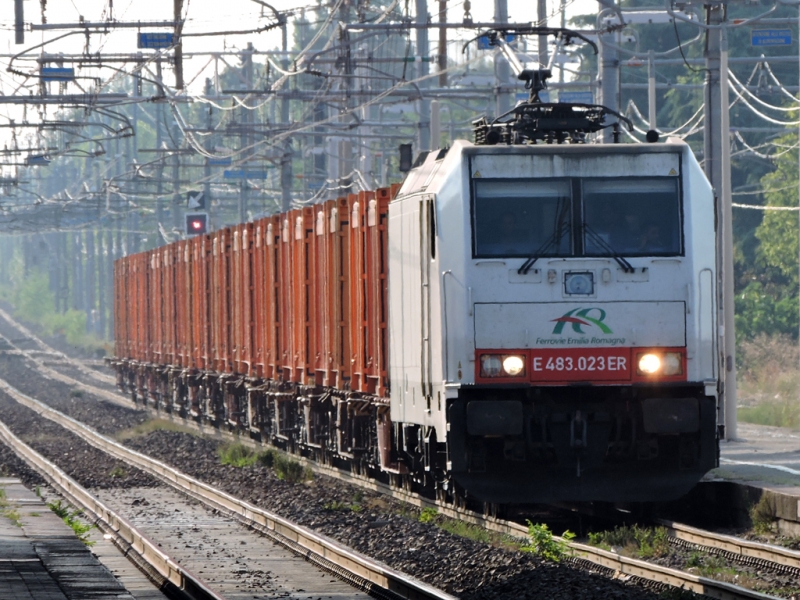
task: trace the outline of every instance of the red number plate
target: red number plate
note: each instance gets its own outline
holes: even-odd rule
[[[588,382],[599,381],[631,381],[631,353],[629,348],[577,348],[575,349],[557,349],[531,350],[531,381],[558,382],[584,381]]]

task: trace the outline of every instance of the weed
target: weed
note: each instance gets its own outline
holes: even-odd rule
[[[419,516],[419,521],[422,523],[430,523],[436,521],[438,516],[438,512],[436,508],[430,507],[425,507],[421,512]]]
[[[353,495],[353,503],[358,504],[362,504],[364,499],[364,494],[363,490],[357,489],[356,490]]]
[[[83,397],[83,391],[82,391],[78,389],[71,389],[69,393],[69,398],[82,399]]]
[[[776,509],[774,505],[774,501],[770,495],[763,494],[757,503],[750,508],[749,513],[754,532],[762,535],[766,535],[772,533],[776,516]]]
[[[34,491],[37,497],[42,498],[42,493],[41,488],[40,486],[36,486]]]
[[[127,472],[120,466],[116,466],[110,471],[109,476],[112,478],[123,478],[127,477]]]
[[[663,527],[649,528],[634,525],[617,527],[613,530],[594,533],[589,533],[589,544],[606,549],[619,548],[627,554],[643,558],[661,557],[670,554],[669,538],[667,530]]]
[[[218,453],[222,464],[234,466],[240,468],[253,465],[257,460],[257,454],[251,449],[238,442],[224,444],[218,448]]]
[[[33,517],[37,517],[41,516],[39,512],[32,512],[28,514],[30,515],[28,516]]]
[[[562,535],[563,540],[556,540],[548,526],[544,524],[534,524],[528,520],[528,526],[529,544],[520,548],[523,552],[529,552],[551,561],[558,562],[571,553],[568,542],[575,538],[575,534],[567,530]]]
[[[278,451],[272,448],[269,448],[262,451],[257,454],[257,459],[258,463],[265,467],[270,468],[274,466],[276,457],[279,456]]]
[[[349,504],[345,502],[339,501],[332,501],[323,505],[323,509],[327,511],[346,511],[359,512],[362,510],[362,506],[358,504]]]
[[[85,523],[79,519],[81,512],[77,510],[71,511],[68,506],[63,504],[60,499],[56,501],[48,503],[48,507],[68,525],[75,533],[78,538],[86,545],[90,547],[94,545],[94,541],[88,539],[89,532],[96,526]]]
[[[309,474],[307,469],[300,463],[287,457],[280,455],[274,456],[274,469],[278,478],[292,484],[299,483],[307,479]]]

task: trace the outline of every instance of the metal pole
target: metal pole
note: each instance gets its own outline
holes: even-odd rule
[[[176,89],[184,89],[183,61],[182,44],[181,40],[182,26],[181,20],[183,4],[183,0],[174,0],[174,13],[175,27],[174,32],[175,40],[174,53],[175,67]]]
[[[24,15],[23,0],[14,0],[15,16],[15,44],[24,44]]]
[[[605,30],[597,37],[600,44],[599,71],[601,99],[600,103],[612,110],[619,112],[620,100],[620,64],[618,52],[615,48],[619,44],[615,32]],[[613,143],[613,128],[609,127],[603,130],[602,137],[603,143]],[[606,25],[601,22],[601,26]]]
[[[538,59],[541,66],[545,69],[549,64],[548,39],[548,35],[540,35],[538,38]],[[538,25],[542,27],[547,27],[547,4],[546,0],[538,0],[537,7],[537,15]]]
[[[649,52],[648,61],[648,98],[649,120],[649,129],[653,131],[657,131],[656,92],[656,84],[654,58],[654,52],[651,48]]]
[[[285,212],[291,209],[293,176],[292,167],[293,150],[291,140],[287,140],[284,146],[285,150],[281,160],[280,182],[281,186],[281,210]],[[288,127],[290,118],[290,101],[288,97],[281,100],[281,121],[284,126]],[[287,25],[284,23],[282,30],[282,50],[286,53],[288,49]],[[288,54],[281,61],[282,69],[288,72]]]
[[[430,101],[425,92],[430,86],[430,80],[425,79],[418,83],[423,92],[423,96],[419,101],[419,151],[431,150],[430,121],[431,110]],[[421,27],[416,31],[417,41],[417,55],[419,59],[419,77],[428,75],[430,65],[428,31],[427,27]],[[427,0],[416,0],[416,23],[421,24],[427,24],[428,20]]]
[[[706,35],[706,57],[707,79],[705,106],[705,170],[717,197],[720,217],[720,232],[718,236],[718,255],[719,323],[722,340],[722,374],[723,385],[720,396],[718,423],[724,425],[724,438],[730,440],[736,438],[736,384],[733,291],[732,212],[730,182],[730,164],[727,29],[708,29]],[[726,22],[726,10],[723,4],[707,6],[707,23],[715,27]]]
[[[495,66],[496,80],[498,87],[506,85],[510,82],[510,67],[506,59],[500,52],[495,52]],[[496,115],[500,115],[508,111],[511,107],[510,93],[496,91]],[[507,0],[495,0],[495,22],[504,24],[508,22],[508,15]]]
[[[439,27],[438,55],[438,64],[439,74],[438,83],[439,87],[446,87],[448,78],[446,73],[447,63],[447,27]],[[439,23],[443,24],[447,24],[447,0],[439,0]]]

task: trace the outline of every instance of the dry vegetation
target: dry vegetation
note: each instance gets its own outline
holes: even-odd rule
[[[767,336],[763,335],[751,340],[742,342],[737,346],[738,382],[738,419],[744,422],[800,429],[800,375],[798,368],[800,353],[796,342],[787,336]]]

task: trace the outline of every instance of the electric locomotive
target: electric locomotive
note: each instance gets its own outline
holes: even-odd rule
[[[485,501],[500,503],[562,500],[649,501],[680,497],[717,462],[718,363],[714,195],[688,145],[676,140],[661,144],[511,145],[481,146],[459,141],[446,152],[431,153],[409,175],[389,209],[390,375],[391,420],[435,429],[437,439],[447,441],[447,472],[459,486]]]

